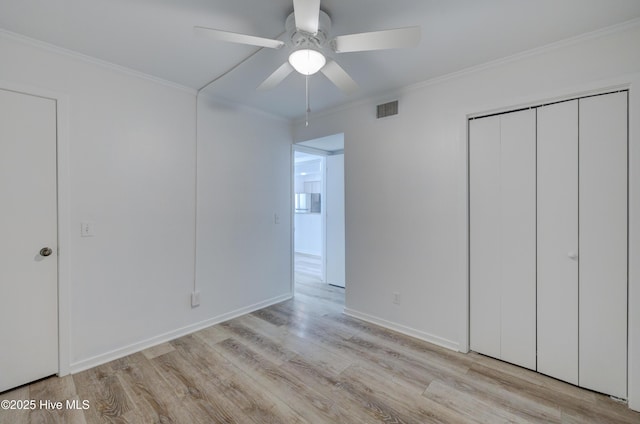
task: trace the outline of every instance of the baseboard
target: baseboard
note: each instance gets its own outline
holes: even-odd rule
[[[459,343],[449,340],[418,330],[396,323],[389,321],[364,313],[351,309],[345,308],[343,314],[395,331],[445,348],[456,351],[459,351]]]
[[[74,374],[131,354],[135,353],[156,345],[167,342],[210,326],[218,324],[275,304],[291,299],[293,295],[289,293],[284,295],[279,296],[263,301],[199,322],[126,346],[86,359],[70,364],[69,369],[70,373]]]

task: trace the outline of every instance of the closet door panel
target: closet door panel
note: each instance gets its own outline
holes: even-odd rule
[[[575,100],[537,108],[537,161],[538,165],[537,182],[537,343],[538,355],[537,360],[538,372],[578,385],[578,257],[578,157],[578,101]]]
[[[469,125],[470,139],[469,144],[470,206],[470,347],[474,351],[498,358],[500,357],[500,324],[501,320],[500,305],[500,216],[496,211],[500,201],[500,117],[490,117],[470,121]]]
[[[501,115],[500,194],[501,296],[501,359],[531,369],[536,369],[536,231],[536,110],[526,110]]]
[[[579,338],[580,360],[579,370],[580,386],[623,398],[627,395],[627,184],[627,92],[623,92],[580,99],[580,163],[579,167],[580,237]]]

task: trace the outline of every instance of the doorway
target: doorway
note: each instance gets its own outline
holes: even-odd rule
[[[345,201],[344,178],[344,134],[337,134],[332,136],[306,141],[294,145],[293,187],[294,205],[294,259],[294,282],[297,291],[302,285],[310,285],[342,288],[346,286],[345,263]]]
[[[57,175],[57,102],[53,99],[0,88],[0,194],[3,200],[3,217],[0,223],[2,238],[0,245],[0,277],[3,295],[0,299],[0,322],[20,324],[1,326],[0,337],[3,342],[0,351],[0,392],[59,372],[58,339],[58,216]]]

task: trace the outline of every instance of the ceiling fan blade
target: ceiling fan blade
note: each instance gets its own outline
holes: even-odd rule
[[[320,0],[293,0],[296,29],[315,35],[318,31],[320,10]]]
[[[195,26],[194,29],[196,33],[204,35],[218,41],[223,41],[248,45],[278,49],[285,45],[283,41],[259,37],[243,34],[225,31],[199,26]]]
[[[334,51],[338,53],[377,50],[410,47],[414,47],[418,45],[421,37],[421,28],[418,26],[410,27],[379,31],[338,36],[331,41],[331,45]]]
[[[258,86],[257,90],[267,90],[272,88],[276,86],[286,78],[294,69],[288,62],[285,62],[265,80]]]
[[[347,74],[348,73],[333,60],[329,60],[325,66],[320,71],[335,85],[346,94],[349,95],[357,91],[358,87],[357,83]]]

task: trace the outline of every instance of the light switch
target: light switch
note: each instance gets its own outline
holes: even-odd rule
[[[274,224],[280,224],[280,219],[279,214],[275,213],[274,216]]]
[[[94,223],[92,222],[82,222],[81,225],[81,236],[84,237],[91,237],[95,236],[94,227]]]

